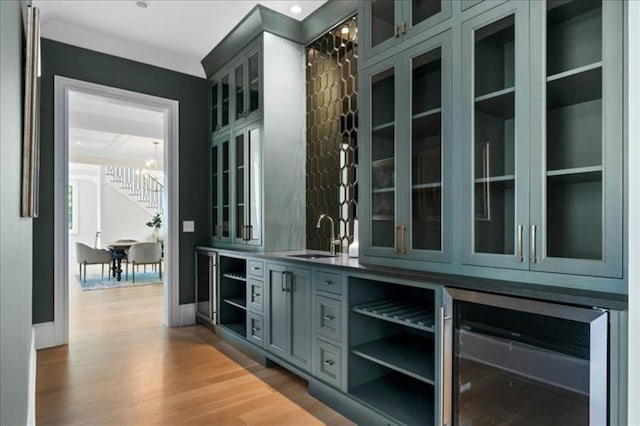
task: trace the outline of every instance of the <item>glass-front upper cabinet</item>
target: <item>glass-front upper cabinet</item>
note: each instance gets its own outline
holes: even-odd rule
[[[622,2],[599,0],[549,1],[532,4],[532,23],[547,30],[531,34],[532,55],[540,60],[532,61],[532,118],[531,181],[532,201],[530,233],[532,239],[531,268],[535,270],[606,276],[621,276],[622,222],[622,116]]]
[[[260,123],[245,127],[234,135],[234,176],[234,229],[233,242],[242,244],[261,245],[262,228],[261,191],[261,150]]]
[[[422,260],[447,261],[450,255],[449,207],[450,115],[450,79],[451,71],[450,34],[447,32],[403,53],[392,61],[386,61],[364,72],[364,78],[370,85],[370,111],[365,112],[370,123],[370,146],[364,155],[368,157],[364,170],[370,180],[370,198],[360,210],[370,228],[362,249],[367,255]]]
[[[451,17],[451,0],[373,0],[364,2],[363,9],[364,51],[364,56],[367,61],[372,57],[406,40],[414,35],[426,30]]]
[[[249,50],[236,64],[234,68],[234,121],[239,122],[249,118],[259,111],[260,105],[260,52],[258,48],[254,48]]]
[[[212,221],[212,236],[214,240],[221,241],[229,240],[230,236],[230,192],[231,184],[230,161],[230,139],[229,134],[218,138],[213,142],[211,150],[211,167]]]
[[[464,211],[467,218],[463,230],[463,263],[489,266],[528,269],[527,254],[528,194],[528,88],[528,4],[524,2],[510,2],[463,23],[463,106],[466,153],[464,186],[466,190]]]

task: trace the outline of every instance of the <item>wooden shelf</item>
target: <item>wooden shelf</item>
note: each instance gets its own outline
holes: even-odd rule
[[[514,117],[515,107],[515,88],[511,87],[484,95],[475,98],[475,108],[480,111],[495,117],[503,119],[509,119]]]
[[[224,324],[220,324],[220,326],[230,331],[243,337],[245,337],[246,333],[246,324],[244,323],[222,323]]]
[[[374,409],[394,418],[407,425],[426,425],[434,423],[434,392],[433,387],[398,373],[391,373],[375,380],[365,383],[353,388],[349,393]]]
[[[352,310],[357,313],[403,325],[425,331],[434,332],[434,316],[432,308],[413,301],[401,300],[382,300],[361,305],[354,306]]]
[[[372,194],[383,193],[393,192],[395,191],[395,187],[390,187],[386,188],[372,189]]]
[[[432,182],[434,183],[430,183],[418,184],[412,185],[412,189],[430,189],[439,188],[443,187],[441,182]]]
[[[371,128],[371,132],[375,132],[381,130],[393,128],[393,127],[395,124],[394,120],[393,122],[389,122],[378,125]]]
[[[246,281],[246,274],[244,273],[236,272],[234,273],[224,273],[222,274],[223,276],[224,277],[240,281]]]
[[[224,301],[223,302],[227,303],[233,306],[241,309],[246,310],[246,299],[242,298],[226,298],[222,300]]]
[[[372,167],[382,167],[390,165],[394,165],[395,159],[395,157],[389,157],[381,159],[375,160],[374,159],[371,163]]]
[[[602,67],[595,64],[583,67],[563,73],[552,76],[553,79],[548,81],[547,86],[547,109],[549,110],[582,103],[602,98]]]
[[[551,182],[564,184],[602,181],[603,166],[592,166],[590,167],[583,167],[566,169],[552,170],[547,172],[547,176]]]
[[[434,347],[433,339],[415,334],[407,333],[397,335],[373,341],[353,347],[351,351],[354,354],[394,370],[412,377],[423,382],[433,385],[435,380]]]

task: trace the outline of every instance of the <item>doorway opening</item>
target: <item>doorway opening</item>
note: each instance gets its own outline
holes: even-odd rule
[[[53,344],[68,344],[70,305],[84,300],[92,304],[101,298],[96,294],[148,285],[156,288],[153,300],[162,300],[162,308],[156,310],[156,323],[172,326],[178,323],[178,102],[138,93],[55,76],[55,143],[58,148],[55,152],[55,223],[54,236],[55,258],[54,330]]]

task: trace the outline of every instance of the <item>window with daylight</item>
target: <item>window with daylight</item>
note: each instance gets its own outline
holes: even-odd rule
[[[78,234],[78,212],[77,214],[78,199],[77,182],[70,182],[67,189],[67,205],[68,227],[68,232],[71,234]]]

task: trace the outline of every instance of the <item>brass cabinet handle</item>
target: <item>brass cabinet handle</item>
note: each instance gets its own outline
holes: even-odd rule
[[[400,26],[400,30],[401,34],[406,34],[407,32],[407,26],[406,22],[403,21]]]
[[[400,232],[400,239],[399,237],[400,242],[400,246],[398,252],[398,253],[403,255],[407,253],[406,242],[406,234],[407,228],[404,224],[398,227],[398,228]]]
[[[517,252],[516,256],[519,262],[524,262],[523,249],[523,239],[524,225],[518,225],[517,228]]]
[[[537,230],[537,226],[535,225],[531,225],[531,262],[533,263],[537,263],[538,259],[537,260],[536,248]]]

